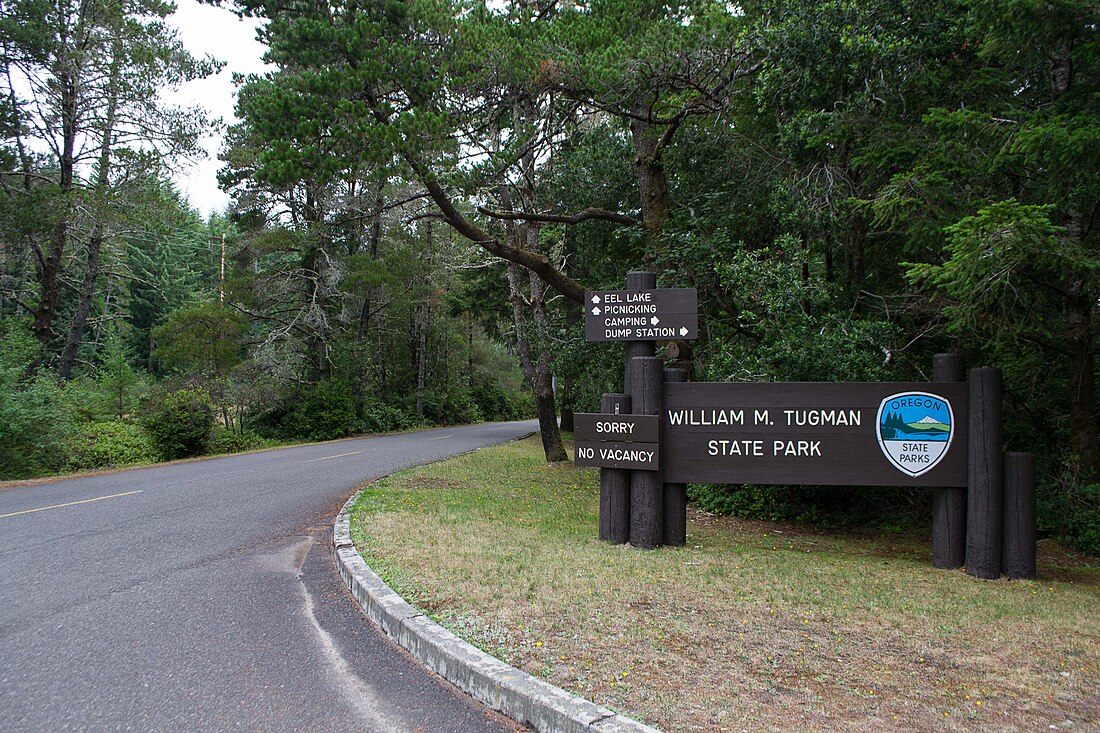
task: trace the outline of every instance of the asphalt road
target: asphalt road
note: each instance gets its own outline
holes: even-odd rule
[[[351,440],[80,478],[0,490],[0,731],[365,731],[369,733],[500,733],[518,728],[442,683],[382,636],[364,617],[341,582],[331,558],[331,522],[358,483],[403,468],[518,437],[537,428],[533,421],[432,430],[402,435]]]

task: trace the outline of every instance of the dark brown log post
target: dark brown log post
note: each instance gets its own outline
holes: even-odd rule
[[[977,368],[970,371],[969,394],[969,437],[967,515],[966,568],[967,574],[984,579],[994,579],[1000,577],[1001,565],[1003,521],[1002,379],[1000,370],[992,368]]]
[[[600,472],[600,500],[599,533],[600,539],[616,544],[623,544],[629,540],[630,522],[630,471],[624,469],[602,468]],[[631,414],[631,399],[629,395],[614,393],[603,393],[601,404],[601,412],[605,414]]]
[[[1019,579],[1036,577],[1036,464],[1034,454],[1011,452],[1004,455],[1004,478],[1003,559],[1003,572],[1007,577]]]
[[[664,501],[664,523],[663,544],[667,546],[682,546],[686,544],[687,504],[686,484],[678,483],[665,483],[663,491]],[[686,382],[688,377],[687,369],[679,368],[664,369],[663,376],[664,382]]]
[[[944,569],[955,569],[963,566],[965,562],[967,493],[965,488],[934,488],[933,495],[932,551],[932,563],[934,567]],[[965,368],[963,355],[956,353],[944,353],[933,356],[933,382],[965,382]]]
[[[645,549],[655,549],[663,540],[664,533],[663,518],[663,487],[659,471],[632,470],[630,474],[630,545]],[[655,356],[642,356],[631,359],[631,377],[633,414],[658,415],[660,410],[663,372],[663,360]]]
[[[632,359],[639,356],[652,357],[656,352],[656,341],[627,341],[625,345],[625,354],[624,393],[633,394],[631,382],[631,367]],[[626,290],[651,290],[656,288],[657,280],[656,272],[628,272],[626,280]]]

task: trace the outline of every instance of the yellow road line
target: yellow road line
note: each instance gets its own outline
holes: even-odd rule
[[[0,519],[38,512],[89,503],[114,498],[143,493],[143,490],[133,491],[66,503],[9,513],[0,515]]]
[[[314,462],[349,456],[358,454],[363,451],[357,451],[353,452],[329,456],[316,459],[311,459],[304,462]]]

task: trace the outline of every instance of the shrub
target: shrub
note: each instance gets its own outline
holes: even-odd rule
[[[930,515],[930,492],[919,489],[828,486],[784,486],[699,484],[689,486],[688,497],[696,506],[710,513],[781,522],[808,523],[820,526],[873,525],[909,526],[928,522]]]
[[[209,452],[213,454],[228,454],[260,449],[275,445],[276,441],[265,438],[254,432],[246,430],[242,432],[217,426],[214,431],[210,441]]]
[[[420,420],[413,414],[391,405],[376,400],[372,400],[364,403],[361,407],[362,416],[359,423],[359,431],[367,433],[380,433],[412,429],[420,425]]]
[[[425,406],[425,414],[428,419],[435,424],[444,425],[468,424],[482,421],[483,417],[478,405],[473,401],[468,393],[462,392],[457,394],[452,392],[447,396],[446,400],[428,402]]]
[[[170,460],[202,454],[207,450],[214,424],[215,408],[208,395],[201,389],[182,389],[165,396],[145,419],[145,427],[163,458]]]
[[[1068,543],[1085,552],[1100,555],[1100,484],[1087,484],[1080,487],[1074,501],[1066,502],[1068,507],[1066,523],[1066,539]]]
[[[346,384],[336,381],[327,381],[302,390],[298,394],[293,406],[286,414],[282,422],[283,432],[289,436],[316,441],[330,440],[344,437],[354,432],[358,424],[354,407],[354,401]]]
[[[151,436],[140,426],[116,421],[88,423],[81,429],[78,437],[74,442],[70,459],[70,468],[77,470],[107,468],[154,462],[160,457]]]
[[[28,376],[28,367],[38,354],[38,345],[22,320],[0,319],[0,479],[24,478],[58,472],[64,468],[76,423],[73,402],[63,384],[51,376],[41,373],[35,377]]]

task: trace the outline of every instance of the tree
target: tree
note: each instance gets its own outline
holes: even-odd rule
[[[161,0],[64,0],[55,4],[38,0],[13,0],[0,10],[0,42],[4,49],[6,100],[15,117],[6,141],[15,152],[16,169],[7,171],[3,194],[24,213],[32,202],[50,199],[50,214],[19,228],[18,244],[26,247],[33,260],[38,293],[35,304],[26,304],[34,315],[33,330],[45,352],[52,346],[62,293],[61,283],[71,240],[76,236],[86,241],[83,276],[69,334],[62,349],[59,370],[64,377],[70,374],[96,289],[101,249],[112,225],[112,201],[119,186],[133,176],[156,170],[158,161],[197,151],[197,138],[207,123],[198,111],[167,108],[158,102],[159,89],[214,72],[214,62],[196,60],[182,48],[173,30],[162,21],[174,8]],[[91,168],[92,179],[82,180],[83,171]]]

